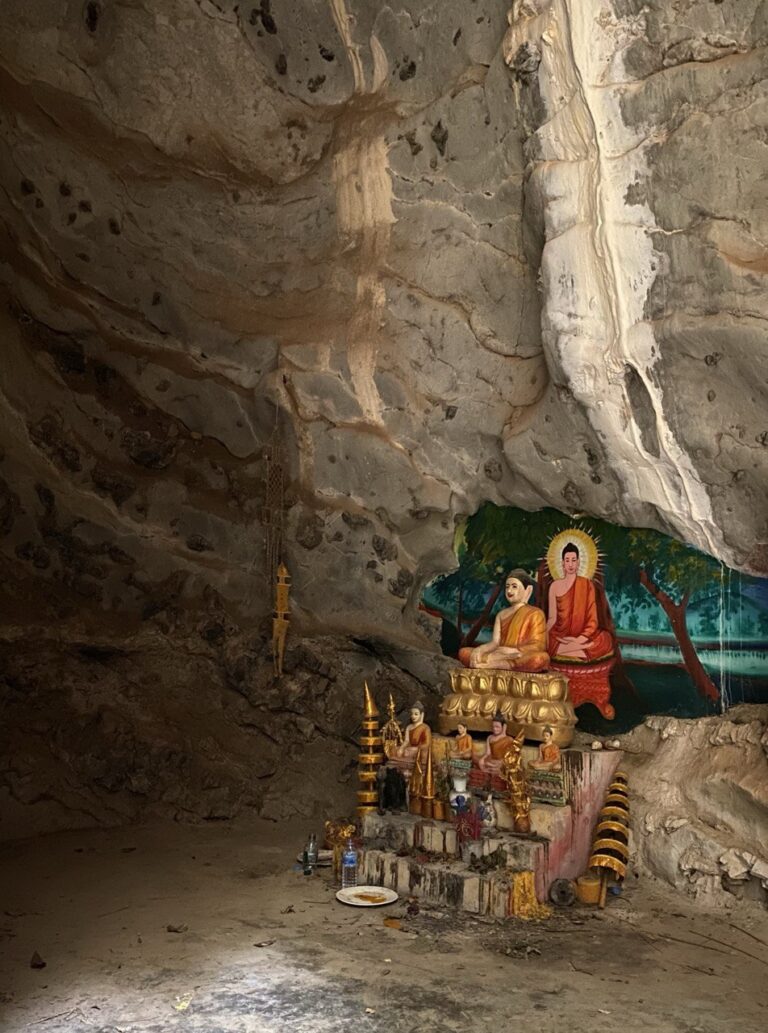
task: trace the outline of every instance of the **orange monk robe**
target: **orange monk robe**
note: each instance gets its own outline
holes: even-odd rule
[[[560,758],[560,749],[556,744],[550,743],[541,745],[539,752],[541,762],[552,764],[559,762]]]
[[[431,729],[423,722],[413,728],[409,731],[407,745],[413,749],[417,749],[419,758],[425,763],[428,751],[431,747]]]
[[[515,747],[515,741],[511,736],[504,734],[495,739],[489,738],[487,741],[487,747],[488,753],[477,759],[478,766],[483,770],[490,771],[497,774],[501,769],[503,760],[507,753]]]
[[[537,761],[531,762],[530,767],[534,769],[541,768],[552,770],[561,766],[561,755],[559,747],[553,743],[543,744],[539,747],[539,753]]]
[[[468,734],[457,736],[453,743],[453,752],[457,754],[471,753],[473,748],[473,738]]]
[[[418,759],[422,764],[426,763],[427,754],[431,746],[431,729],[423,722],[408,730],[406,738],[402,746],[395,751],[389,759],[395,766],[407,771]],[[405,753],[399,753],[401,748]]]
[[[515,741],[510,735],[503,735],[494,740],[489,739],[487,743],[490,753],[490,760],[501,762],[505,756],[515,745]],[[486,756],[486,763],[489,758]]]
[[[408,746],[415,748],[429,745],[431,742],[431,730],[426,724],[422,723],[411,729],[408,735]]]
[[[556,597],[557,615],[555,623],[549,630],[549,654],[556,659],[559,640],[565,637],[584,637],[588,640],[583,647],[587,660],[595,660],[613,655],[613,641],[608,631],[599,628],[597,614],[595,586],[589,578],[577,575],[574,583],[568,591],[561,596]],[[563,657],[563,660],[573,660],[573,657]]]
[[[506,658],[499,669],[532,672],[546,670],[549,665],[549,656],[547,652],[546,619],[543,611],[538,608],[524,603],[516,610],[512,616],[502,620],[500,632],[500,645],[517,648],[522,655],[516,658]],[[459,650],[459,659],[464,666],[469,666],[472,649],[467,646]]]

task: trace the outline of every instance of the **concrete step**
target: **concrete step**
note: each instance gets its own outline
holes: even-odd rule
[[[503,866],[515,871],[534,870],[541,859],[543,841],[541,837],[522,836],[508,831],[498,830],[484,830],[480,839],[459,845],[455,827],[451,822],[430,821],[410,814],[378,815],[374,813],[365,816],[363,824],[363,836],[366,846],[400,855],[408,851],[419,851],[426,855],[461,861],[468,864],[472,855],[481,858],[499,852],[503,857]]]
[[[512,914],[512,897],[515,873],[509,868],[498,868],[486,873],[475,872],[463,861],[446,859],[431,861],[418,860],[413,857],[403,857],[393,852],[366,847],[361,853],[358,883],[388,887],[405,897],[412,896],[429,903],[455,908],[471,913],[505,918]]]

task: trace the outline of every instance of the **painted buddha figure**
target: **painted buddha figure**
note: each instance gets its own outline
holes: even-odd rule
[[[484,773],[500,776],[505,755],[516,747],[516,740],[507,734],[507,724],[502,714],[498,713],[493,717],[491,732],[487,739],[485,752],[478,761],[478,766]]]
[[[531,672],[546,670],[549,665],[549,656],[547,652],[546,619],[542,610],[529,604],[534,585],[533,579],[523,570],[516,569],[508,573],[505,584],[505,595],[509,606],[498,613],[495,620],[491,641],[475,648],[463,648],[459,650],[459,659],[465,667],[500,670],[517,670]]]
[[[580,551],[577,545],[570,541],[563,547],[561,554],[562,576],[554,579],[549,587],[547,628],[549,653],[553,659],[588,662],[610,657],[613,652],[613,642],[609,631],[599,627],[595,587],[592,579],[578,573],[581,560]]]
[[[431,729],[424,723],[424,715],[425,709],[423,703],[417,701],[412,706],[410,712],[410,722],[405,729],[403,742],[395,751],[391,758],[397,766],[409,769],[413,767],[417,759],[421,759],[423,768],[429,750],[431,746]]]

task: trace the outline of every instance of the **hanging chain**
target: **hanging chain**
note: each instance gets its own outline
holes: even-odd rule
[[[265,469],[265,503],[262,513],[262,521],[265,531],[265,572],[267,583],[271,588],[274,584],[277,568],[281,560],[283,543],[285,482],[282,450],[277,439],[276,429],[271,440],[264,450]]]

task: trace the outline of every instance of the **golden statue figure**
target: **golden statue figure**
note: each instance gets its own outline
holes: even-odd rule
[[[531,807],[531,800],[528,794],[522,764],[522,747],[525,734],[521,732],[519,736],[512,740],[512,745],[504,756],[502,766],[502,776],[508,787],[509,793],[509,805],[512,812],[515,832],[530,833],[531,829],[530,811]]]
[[[534,589],[534,581],[524,570],[516,569],[509,572],[505,584],[505,595],[509,606],[498,613],[495,619],[491,641],[475,648],[465,647],[459,650],[458,658],[465,667],[498,670],[535,672],[546,670],[549,666],[549,656],[547,650],[546,619],[542,610],[528,604]]]
[[[384,746],[384,752],[389,760],[403,744],[405,738],[403,729],[396,717],[395,710],[395,702],[390,692],[387,708],[388,714],[388,719],[381,730],[381,734]]]

